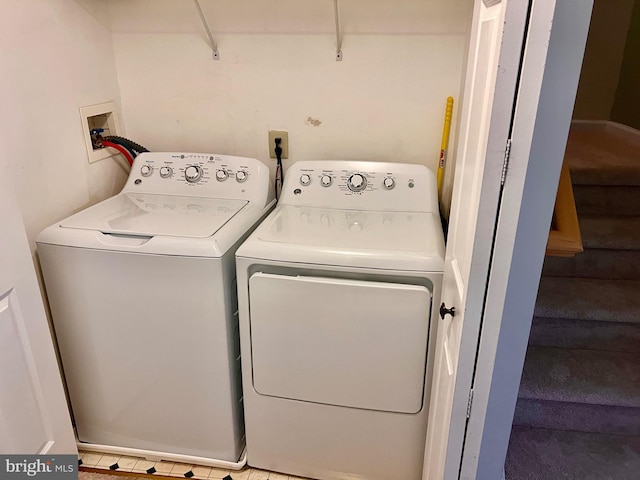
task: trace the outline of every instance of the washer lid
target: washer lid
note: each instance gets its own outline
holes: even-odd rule
[[[106,233],[139,236],[171,236],[197,238],[207,238],[217,231],[249,202],[243,200],[172,196],[149,194],[124,193],[101,202],[62,221],[59,226],[66,228],[100,231]]]

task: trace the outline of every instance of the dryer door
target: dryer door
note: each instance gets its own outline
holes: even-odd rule
[[[302,401],[391,412],[418,413],[423,406],[431,301],[431,292],[424,286],[366,281],[256,273],[249,278],[253,384],[259,394]]]

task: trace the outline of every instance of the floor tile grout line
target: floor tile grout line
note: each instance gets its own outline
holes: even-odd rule
[[[170,461],[164,462],[160,461],[154,462],[141,457],[135,457],[128,455],[118,455],[101,452],[79,450],[78,458],[84,462],[79,466],[79,470],[94,473],[99,473],[120,475],[125,474],[140,475],[148,478],[165,479],[186,478],[183,473],[172,473],[175,467],[190,467],[184,473],[191,471],[195,468],[209,469],[207,477],[195,475],[189,478],[193,480],[222,480],[229,475],[235,480],[234,475],[242,477],[242,480],[269,480],[272,474],[277,475],[279,480],[307,480],[302,477],[291,476],[284,474],[246,466],[239,470],[233,470],[194,464],[186,464]],[[137,460],[131,468],[119,468],[113,471],[109,467],[124,457]],[[96,463],[85,464],[84,459],[88,454],[97,457]],[[117,460],[108,464],[98,465],[105,457]],[[134,469],[139,462],[147,463],[147,468],[140,470]],[[146,472],[151,468],[155,468],[159,465],[165,467],[151,474]],[[211,476],[215,469],[216,477]],[[170,465],[169,470],[165,469]]]

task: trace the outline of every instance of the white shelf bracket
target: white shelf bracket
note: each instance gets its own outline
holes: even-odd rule
[[[199,0],[194,0],[197,9],[201,20],[206,32],[209,39],[213,54],[213,60],[219,60],[219,54],[217,46],[207,22],[206,18],[200,5]]]
[[[336,42],[336,61],[342,61],[342,36],[340,28],[339,13],[338,4],[338,0],[334,0],[334,14],[335,20]]]

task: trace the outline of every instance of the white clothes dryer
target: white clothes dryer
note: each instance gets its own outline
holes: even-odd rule
[[[441,288],[444,257],[444,241],[438,208],[435,175],[424,166],[403,164],[341,161],[303,161],[290,166],[279,204],[237,251],[238,292],[248,463],[253,466],[318,479],[417,480],[421,478],[428,413],[438,302]]]
[[[129,178],[119,194],[46,228],[36,240],[78,440],[83,449],[236,468],[243,465],[244,440],[234,253],[239,245],[274,204],[269,198],[269,169],[256,159],[219,155],[179,153],[141,153],[135,160]]]

